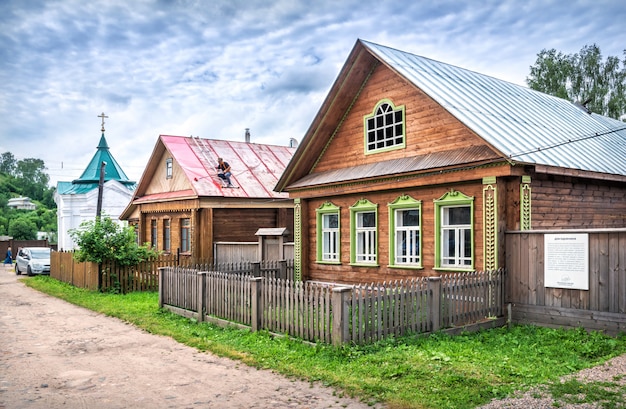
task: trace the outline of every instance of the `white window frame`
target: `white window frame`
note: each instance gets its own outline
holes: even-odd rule
[[[340,245],[339,236],[339,213],[328,213],[322,215],[322,255],[321,259],[324,261],[339,261],[339,249]],[[328,227],[331,218],[336,218],[336,227]]]
[[[394,263],[400,265],[404,264],[411,265],[421,265],[421,250],[420,245],[421,227],[419,223],[420,211],[417,207],[412,209],[396,209],[395,212],[396,213],[395,218],[396,223],[394,227],[396,233]],[[402,213],[414,211],[417,211],[418,224],[416,225],[407,226],[401,225],[402,219],[403,221]],[[402,254],[402,248],[409,249],[406,254]]]
[[[473,271],[474,267],[475,248],[474,239],[474,198],[465,195],[459,191],[451,190],[445,194],[439,199],[434,201],[435,207],[436,237],[436,252],[435,270],[440,269],[458,271]],[[467,208],[469,212],[469,223],[462,223],[450,224],[450,210],[460,208]],[[452,239],[453,247],[450,249],[450,239]],[[470,250],[468,255],[466,249]]]
[[[421,201],[416,200],[407,195],[402,195],[393,202],[388,204],[389,224],[389,249],[390,253],[389,262],[390,267],[413,268],[422,268],[422,216]],[[402,225],[403,219],[403,212],[408,211],[417,211],[417,225],[413,226],[406,226]],[[402,254],[404,237],[409,237],[409,248],[414,249],[406,254]]]
[[[330,202],[326,202],[316,209],[316,231],[317,243],[316,260],[318,263],[339,264],[341,259],[341,237],[340,233],[341,221],[341,216],[339,207]],[[337,216],[337,228],[328,227],[327,222],[331,216]]]
[[[360,199],[354,206],[350,207],[351,235],[351,264],[359,265],[376,266],[378,259],[378,214],[376,205],[365,199]],[[364,226],[364,217],[369,214],[373,215],[373,226]]]
[[[378,102],[371,114],[364,117],[364,148],[365,154],[377,153],[406,147],[405,112],[404,106],[395,107],[393,103],[388,99],[384,99]]]
[[[471,206],[467,205],[459,205],[455,206],[443,206],[441,209],[441,218],[442,222],[441,227],[441,267],[466,268],[472,265],[472,235],[471,212]],[[469,213],[469,223],[450,224],[450,211],[454,209],[459,209],[466,208]],[[466,254],[466,247],[469,246],[469,254]],[[449,244],[452,239],[453,245],[452,250]]]

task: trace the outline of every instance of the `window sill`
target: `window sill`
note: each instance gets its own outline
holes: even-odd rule
[[[436,267],[432,270],[436,271],[447,272],[472,272],[476,270],[472,267],[463,268],[447,267]]]
[[[329,265],[340,265],[343,264],[339,261],[332,261],[316,260],[317,265],[318,264]]]
[[[348,265],[355,267],[379,267],[379,264],[377,263],[369,264],[371,263],[351,263]]]
[[[421,265],[408,265],[397,264],[393,265],[388,265],[388,268],[397,269],[405,269],[418,270],[422,270],[425,268]]]

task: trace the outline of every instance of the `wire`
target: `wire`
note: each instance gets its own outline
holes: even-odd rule
[[[518,153],[510,154],[509,158],[517,157],[550,149],[569,144],[582,141],[587,140],[606,135],[619,132],[619,131],[626,130],[626,124],[625,126],[619,127],[602,132],[599,133],[597,132],[592,135],[588,135],[575,139],[571,139],[551,145],[548,145],[527,151],[523,151]]]

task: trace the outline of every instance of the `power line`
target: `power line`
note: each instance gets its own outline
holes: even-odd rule
[[[566,141],[559,142],[551,145],[547,145],[543,147],[540,147],[530,150],[512,154],[509,155],[509,158],[512,158],[522,156],[529,154],[547,150],[577,142],[578,142],[595,138],[624,130],[626,130],[626,124],[625,126],[619,127],[602,132],[599,133],[597,132],[592,135],[589,135],[574,139],[569,139]]]

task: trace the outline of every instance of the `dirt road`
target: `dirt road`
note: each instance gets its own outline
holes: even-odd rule
[[[337,397],[332,390],[285,378],[268,371],[262,371],[207,353],[202,353],[178,343],[169,338],[151,335],[116,319],[104,316],[32,290],[18,281],[13,271],[3,265],[0,269],[0,408],[14,409],[83,408],[346,408],[354,409],[370,407],[355,400]]]

